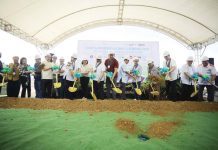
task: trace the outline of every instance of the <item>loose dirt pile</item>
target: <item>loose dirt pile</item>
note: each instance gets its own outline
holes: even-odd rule
[[[162,139],[167,137],[170,136],[173,130],[181,124],[178,122],[156,122],[152,124],[151,124],[146,132],[146,136],[147,135],[151,138],[162,138]]]
[[[127,132],[131,134],[136,134],[140,132],[141,130],[134,121],[127,119],[118,119],[116,122],[116,127],[120,130]]]
[[[218,103],[193,102],[182,102],[160,101],[148,101],[142,100],[144,101],[122,100],[111,100],[97,101],[75,100],[51,99],[34,99],[6,98],[1,98],[0,101],[0,108],[19,108],[42,109],[46,109],[63,110],[67,112],[78,112],[82,111],[95,112],[101,112],[105,111],[116,112],[150,112],[159,115],[164,115],[171,112],[194,112],[198,111],[203,112],[213,112],[218,111]]]
[[[135,135],[136,134],[144,134],[150,138],[159,138],[163,139],[171,135],[172,131],[181,124],[180,122],[176,121],[170,121],[164,122],[166,121],[161,122],[157,122],[150,124],[146,132],[139,128],[137,124],[133,121],[128,119],[121,119],[121,118],[117,120],[115,125],[117,129],[127,132],[127,133]]]

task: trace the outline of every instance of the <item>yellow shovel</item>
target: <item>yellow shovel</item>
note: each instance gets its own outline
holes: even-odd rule
[[[94,101],[97,101],[97,98],[94,92],[93,84],[93,80],[90,80],[91,84],[91,92],[90,92],[92,97]]]
[[[7,97],[7,95],[0,95],[0,98]]]
[[[138,84],[136,80],[136,86],[135,91],[137,95],[142,95],[142,93],[141,89],[138,88]]]
[[[150,85],[152,89],[152,92],[149,92],[154,96],[159,96],[161,94],[157,91],[155,91],[152,85],[152,82]]]
[[[61,82],[58,82],[58,73],[56,73],[56,82],[54,84],[54,88],[60,88],[61,86]]]
[[[7,82],[4,82],[5,78],[4,74],[3,77],[2,83],[0,83],[0,85],[1,87],[7,85]]]
[[[113,86],[112,90],[117,93],[120,94],[122,93],[122,90],[116,87],[112,79],[110,77],[110,80]]]
[[[198,92],[197,88],[197,84],[195,80],[194,81],[194,91],[190,96],[190,97],[194,97]]]
[[[73,86],[68,88],[68,91],[71,92],[76,92],[77,90],[77,88],[75,86],[76,81],[75,79]]]
[[[130,77],[131,75],[132,79],[133,77],[136,82],[136,86],[135,91],[137,95],[142,95],[142,93],[141,89],[138,88],[138,85],[136,77],[132,76],[134,75],[128,74]]]

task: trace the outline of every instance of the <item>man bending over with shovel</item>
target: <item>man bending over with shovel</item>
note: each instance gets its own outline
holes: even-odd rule
[[[203,91],[206,86],[207,89],[207,94],[208,92],[207,100],[211,102],[214,101],[214,92],[215,88],[214,90],[215,85],[216,71],[215,67],[211,64],[209,64],[209,58],[205,56],[203,57],[202,58],[202,64],[198,66],[197,70],[199,77],[198,83],[199,85],[199,91],[198,96],[199,100],[203,100]]]
[[[196,73],[196,70],[193,64],[193,60],[194,60],[192,56],[191,56],[187,58],[187,63],[182,66],[181,71],[181,77],[182,89],[181,93],[182,97],[182,100],[193,100],[193,97],[197,94],[197,90],[194,90],[194,85],[196,88],[196,82],[197,82],[196,80],[192,78],[192,75]]]
[[[111,78],[107,76],[106,79],[106,85],[107,91],[106,95],[109,100],[110,98],[110,92],[112,91],[113,100],[114,99],[116,99],[116,95],[115,91],[112,90],[112,81],[116,86],[117,78],[117,74],[119,65],[117,60],[114,57],[115,54],[112,52],[110,52],[108,56],[109,58],[105,60],[106,73],[107,72],[112,72],[113,74],[112,78],[110,79]]]

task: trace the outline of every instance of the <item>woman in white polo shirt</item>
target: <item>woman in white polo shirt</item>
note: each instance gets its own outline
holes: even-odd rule
[[[82,62],[81,66],[79,70],[82,75],[82,77],[80,79],[81,87],[82,95],[82,99],[87,99],[89,90],[88,86],[89,82],[89,73],[93,71],[93,67],[92,69],[91,65],[88,64],[88,59],[86,58],[85,57],[82,61]]]

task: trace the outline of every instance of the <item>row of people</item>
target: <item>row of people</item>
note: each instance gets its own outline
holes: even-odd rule
[[[97,77],[93,79],[94,87],[94,91],[99,99],[104,99],[104,83],[106,83],[106,97],[111,99],[111,92],[113,99],[116,99],[116,93],[112,89],[114,85],[116,86],[119,81],[122,92],[121,99],[126,99],[126,84],[130,82],[132,83],[134,88],[140,88],[143,79],[142,74],[142,68],[137,57],[133,59],[134,65],[130,65],[128,56],[124,58],[124,62],[119,68],[119,62],[114,58],[114,53],[110,53],[108,58],[103,63],[102,57],[97,57],[95,66],[93,67],[88,63],[88,59],[85,57],[79,65],[77,61],[77,55],[71,55],[71,61],[65,65],[65,60],[62,56],[59,63],[57,63],[57,57],[50,54],[45,55],[45,61],[41,63],[41,58],[37,55],[35,59],[34,71],[28,68],[27,59],[22,57],[19,64],[19,56],[13,56],[13,63],[9,64],[9,67],[12,71],[8,73],[7,78],[8,78],[7,93],[9,97],[18,97],[20,89],[20,83],[22,87],[21,97],[25,97],[26,90],[29,98],[31,95],[31,80],[30,75],[34,74],[34,84],[36,92],[36,98],[49,98],[53,97],[74,99],[77,93],[70,92],[68,89],[74,85],[74,82],[78,81],[78,78],[73,75],[77,72],[80,72],[83,76],[79,79],[81,84],[81,98],[87,99],[89,91],[88,85],[90,80],[89,73],[95,73]],[[214,87],[216,75],[216,70],[214,66],[208,63],[208,57],[202,57],[202,64],[195,68],[193,64],[193,57],[188,57],[187,62],[180,71],[180,77],[179,75],[175,60],[172,59],[169,52],[164,52],[164,57],[163,68],[168,68],[168,72],[161,73],[160,69],[154,65],[154,61],[150,60],[148,62],[148,77],[147,79],[151,81],[150,91],[157,90],[160,94],[160,82],[159,80],[163,74],[165,76],[166,92],[167,98],[171,100],[177,100],[177,91],[176,86],[178,78],[181,77],[182,91],[181,91],[182,99],[186,100],[190,100],[190,95],[194,90],[195,79],[191,76],[196,73],[200,76],[198,82],[199,90],[198,96],[201,101],[202,100],[204,87],[206,87],[208,92],[208,100],[213,102],[214,92]],[[60,81],[62,86],[56,90],[53,85],[56,81],[55,75],[58,74],[58,81]],[[209,80],[203,80],[202,76],[206,74],[208,75]],[[150,94],[150,98],[159,98],[159,95],[154,95]],[[140,99],[140,97],[135,91],[134,98],[136,99]],[[111,77],[104,75],[108,72],[113,72]],[[58,71],[52,68],[58,65]],[[0,64],[1,69],[2,67],[1,62]],[[135,70],[137,73],[133,74]]]
[[[215,68],[212,64],[209,63],[209,58],[205,56],[201,58],[201,64],[196,67],[194,66],[193,61],[194,63],[194,59],[191,55],[186,59],[186,63],[182,66],[179,73],[175,60],[171,58],[170,53],[166,51],[163,56],[164,56],[163,68],[164,67],[169,68],[169,69],[166,73],[162,73],[165,75],[166,93],[168,99],[173,100],[177,100],[177,92],[178,94],[177,83],[178,79],[180,79],[181,87],[182,87],[180,93],[181,91],[181,99],[186,100],[191,100],[194,98],[190,95],[193,93],[197,94],[198,98],[198,100],[202,101],[203,99],[203,92],[205,87],[206,87],[208,95],[207,96],[207,100],[210,101],[214,101],[214,92],[217,87],[215,84],[215,80],[216,78],[217,72]],[[198,87],[198,91],[197,91],[196,87],[197,85]],[[151,74],[156,75],[154,73],[150,72]]]
[[[77,61],[77,55],[71,55],[71,61],[65,65],[64,58],[62,57],[59,59],[60,61],[58,65],[57,61],[57,57],[50,54],[45,55],[45,61],[41,62],[41,58],[37,55],[35,58],[34,71],[27,68],[30,67],[27,63],[27,59],[23,57],[20,61],[18,56],[13,56],[13,63],[8,64],[11,70],[7,75],[8,84],[7,85],[7,95],[10,97],[18,97],[20,89],[20,84],[22,88],[21,97],[25,97],[27,90],[28,97],[31,97],[31,80],[30,75],[33,74],[34,76],[34,84],[36,92],[36,98],[49,98],[54,97],[74,99],[76,93],[70,92],[68,89],[73,86],[74,82],[78,80],[74,75],[75,72],[80,72],[83,76],[79,79],[81,86],[81,96],[83,99],[87,99],[89,91],[88,85],[89,83],[89,73],[93,72],[96,74],[96,78],[93,79],[94,86],[94,90],[96,94],[99,99],[104,99],[104,81],[106,81],[106,89],[107,87],[106,97],[116,99],[116,93],[112,90],[113,86],[112,81],[115,85],[117,84],[119,63],[114,57],[114,53],[110,53],[108,58],[103,63],[102,57],[97,57],[95,66],[93,67],[88,63],[88,59],[84,58],[81,63],[81,66]],[[139,59],[135,57],[133,69],[138,67],[140,70],[140,74],[135,78],[137,82],[141,83],[141,67],[138,63]],[[120,72],[122,75],[121,79],[123,89],[123,93],[125,93],[125,84],[128,82],[125,73],[127,72]],[[60,88],[56,89],[53,87],[53,83],[55,83],[55,75],[58,74],[58,81],[60,81],[62,85]],[[105,72],[112,72],[112,77],[105,76]],[[60,66],[58,70],[53,70],[52,67],[56,65]],[[125,94],[122,94],[121,98],[125,100]],[[125,65],[123,65],[121,70],[125,69]],[[125,61],[125,62],[129,61],[128,57]],[[137,84],[133,82],[134,87]],[[138,98],[138,96],[135,97]]]

